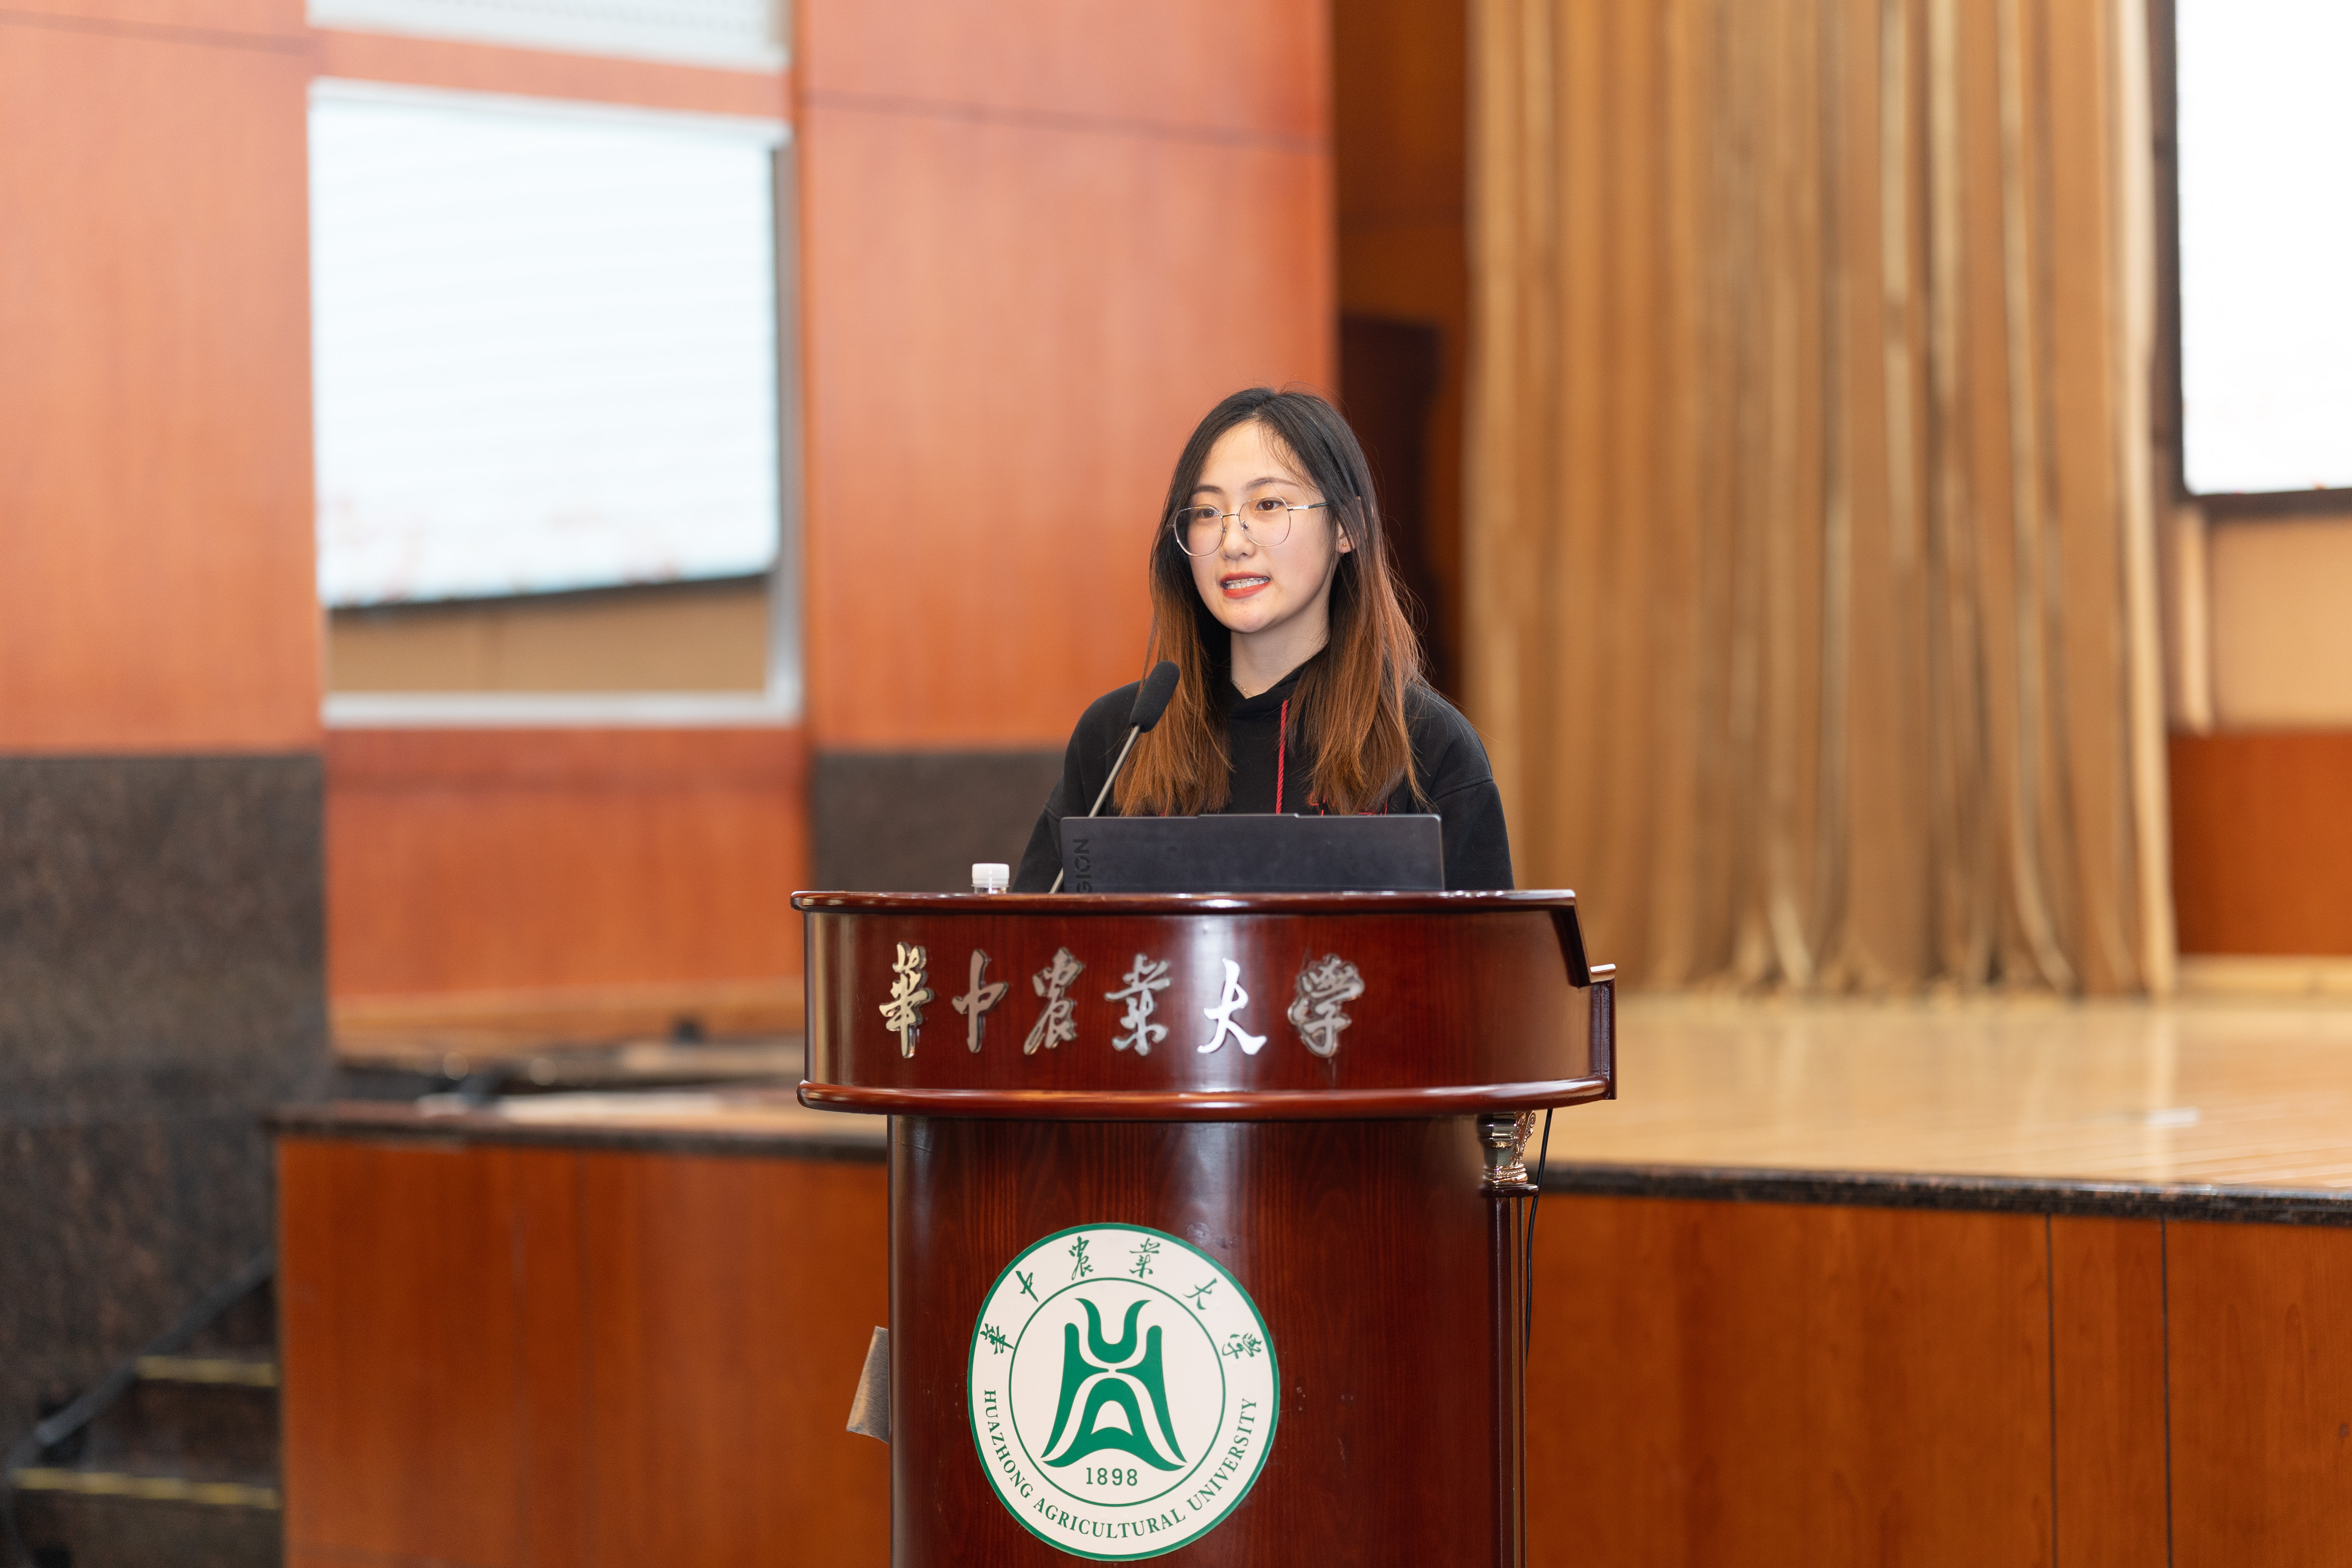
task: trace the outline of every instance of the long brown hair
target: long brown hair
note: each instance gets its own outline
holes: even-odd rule
[[[1335,813],[1374,810],[1403,783],[1420,798],[1406,717],[1406,696],[1422,675],[1422,651],[1400,595],[1369,467],[1353,432],[1336,409],[1310,393],[1259,387],[1236,393],[1219,403],[1196,427],[1177,462],[1150,557],[1150,584],[1154,616],[1149,662],[1172,658],[1181,673],[1174,696],[1160,724],[1141,738],[1118,782],[1115,798],[1120,813],[1198,815],[1221,809],[1229,798],[1231,762],[1224,722],[1231,676],[1231,635],[1203,602],[1172,527],[1176,511],[1190,503],[1212,449],[1223,435],[1244,423],[1258,422],[1328,504],[1328,515],[1352,545],[1339,556],[1330,591],[1328,641],[1304,670],[1285,737],[1310,758],[1309,796]]]

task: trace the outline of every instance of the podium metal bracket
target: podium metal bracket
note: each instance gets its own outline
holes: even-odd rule
[[[1524,1163],[1524,1152],[1536,1126],[1536,1111],[1529,1110],[1509,1113],[1485,1113],[1478,1118],[1479,1137],[1486,1157],[1485,1186],[1491,1193],[1516,1194],[1532,1193],[1535,1189]]]

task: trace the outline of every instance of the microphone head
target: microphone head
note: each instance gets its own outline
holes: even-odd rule
[[[1130,728],[1143,731],[1150,731],[1163,715],[1181,679],[1178,666],[1171,660],[1161,660],[1142,683],[1130,714]]]

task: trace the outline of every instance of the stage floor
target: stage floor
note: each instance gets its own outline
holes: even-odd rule
[[[1563,1162],[1765,1171],[1872,1172],[2269,1189],[2352,1189],[2352,1005],[2188,1001],[2168,1005],[2021,1001],[1871,1003],[1633,994],[1620,1002],[1618,1101],[1571,1108],[1556,1118],[1550,1148],[1555,1178]]]

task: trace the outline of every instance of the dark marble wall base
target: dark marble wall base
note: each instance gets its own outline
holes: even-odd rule
[[[970,889],[970,866],[978,861],[1001,861],[1016,866],[1043,805],[1062,768],[1063,753],[1057,751],[817,752],[812,781],[813,886],[825,889],[871,891],[964,891]]]
[[[309,755],[188,758],[0,758],[0,1442],[12,1441],[35,1419],[39,1400],[71,1395],[270,1242],[273,1212],[268,1145],[257,1120],[268,1107],[320,1091],[328,1076],[324,997],[320,764]]]

